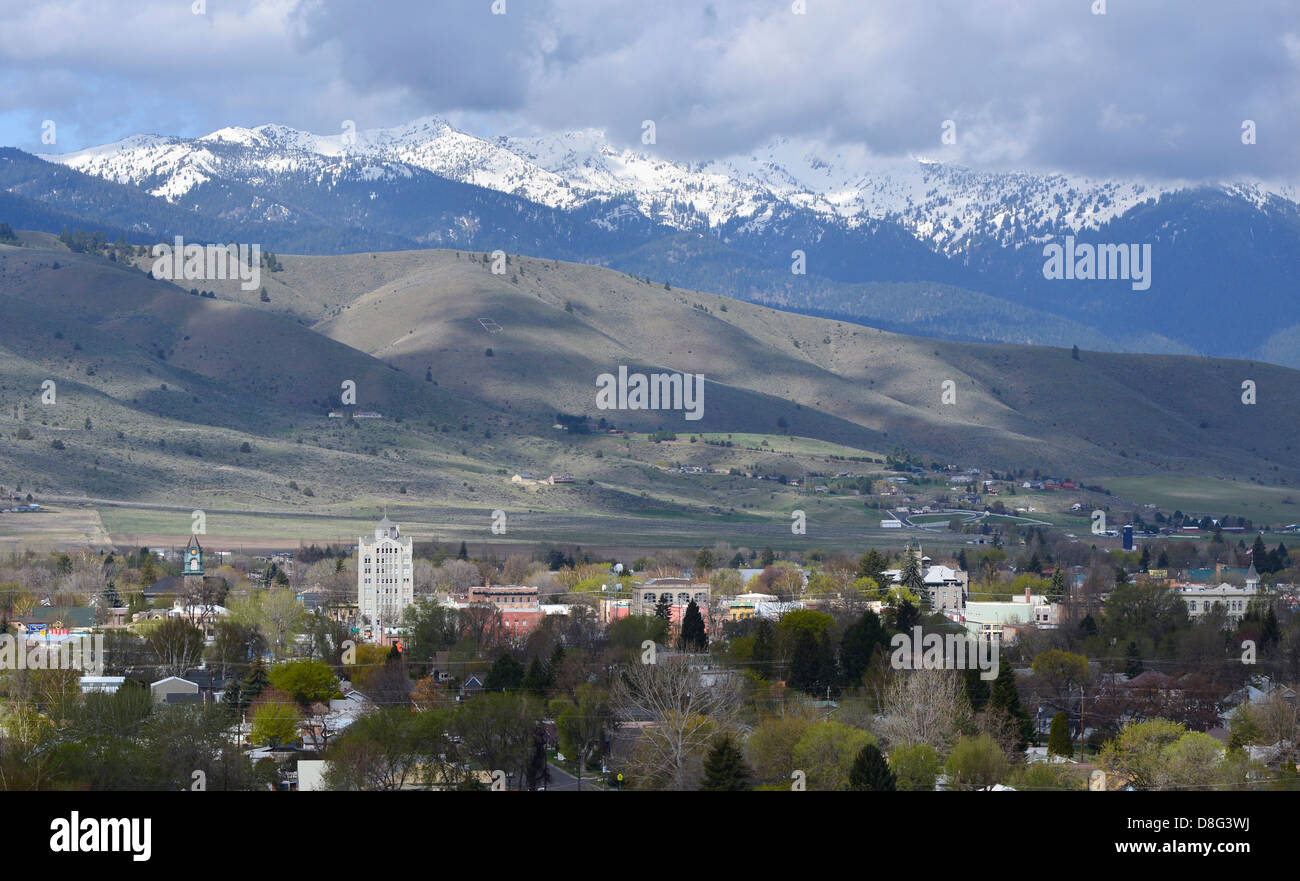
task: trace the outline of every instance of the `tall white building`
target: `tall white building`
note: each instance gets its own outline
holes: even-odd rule
[[[361,633],[373,641],[380,641],[385,633],[382,628],[393,627],[400,623],[403,610],[413,602],[413,543],[410,538],[402,539],[398,526],[385,517],[376,525],[373,542],[367,542],[363,536],[358,542],[358,609]]]

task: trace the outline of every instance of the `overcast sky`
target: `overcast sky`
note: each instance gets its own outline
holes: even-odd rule
[[[437,113],[477,135],[521,134],[587,127],[601,128],[616,145],[640,147],[641,120],[656,121],[659,154],[694,161],[739,153],[779,135],[861,144],[881,156],[926,155],[979,167],[1196,178],[1300,176],[1300,0],[1106,0],[1106,15],[1092,14],[1093,0],[806,0],[807,14],[794,14],[791,0],[505,0],[506,15],[492,15],[492,0],[263,0],[206,0],[206,14],[194,15],[190,0],[0,0],[0,144],[38,152],[64,152],[142,132],[196,136],[224,126],[274,122],[321,133],[338,133],[344,118],[367,130]],[[1258,144],[1243,146],[1240,129],[1247,118],[1256,121]],[[57,145],[41,145],[41,124],[55,121]],[[956,123],[957,145],[941,145],[942,123]]]

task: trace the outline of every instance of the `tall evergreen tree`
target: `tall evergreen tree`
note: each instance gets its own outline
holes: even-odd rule
[[[680,640],[683,651],[701,652],[707,649],[708,639],[704,620],[699,608],[694,599],[691,599],[687,606],[682,619]]]
[[[877,647],[885,649],[888,644],[887,636],[879,618],[874,611],[867,610],[860,619],[846,628],[842,637],[840,654],[841,676],[845,687],[859,687],[862,683],[862,678],[869,666]]]
[[[884,557],[876,549],[871,549],[861,557],[856,574],[857,578],[868,578],[875,581],[879,584],[882,578],[881,574],[888,566]]]
[[[463,561],[468,560],[468,552],[466,542],[462,540],[457,554],[457,558]]]
[[[1054,601],[1059,601],[1065,597],[1067,590],[1065,578],[1063,569],[1058,565],[1054,571],[1051,580],[1051,594]]]
[[[237,718],[247,707],[247,703],[243,700],[242,693],[241,683],[236,679],[228,683],[223,695],[223,703]]]
[[[1004,711],[1017,723],[1019,734],[1017,749],[1022,750],[1027,747],[1034,734],[1033,724],[1021,703],[1015,674],[1010,664],[1004,662],[999,664],[999,671],[991,689],[989,707]]]
[[[765,678],[771,678],[772,674],[771,666],[775,656],[774,629],[772,622],[766,618],[760,618],[755,625],[752,661],[756,672]]]
[[[963,671],[963,682],[967,698],[973,712],[980,712],[986,707],[990,699],[991,691],[989,684],[981,675],[982,671],[976,667],[969,667]]]
[[[550,658],[547,663],[547,675],[550,685],[557,681],[566,656],[566,651],[562,644],[557,643],[552,651]]]
[[[525,783],[528,791],[535,791],[546,787],[550,781],[550,771],[547,759],[546,734],[543,723],[539,720],[534,729],[532,744],[528,762],[525,771]]]
[[[789,681],[792,687],[813,695],[821,696],[833,681],[835,672],[833,655],[826,640],[815,635],[809,630],[803,629],[797,635],[791,658]]]
[[[1278,619],[1273,607],[1270,605],[1264,616],[1260,632],[1260,642],[1265,647],[1270,647],[1276,645],[1280,639],[1280,629]]]
[[[760,560],[761,566],[765,568],[774,564],[775,560],[775,553],[771,547],[765,547],[762,552]]]
[[[483,684],[486,691],[516,691],[522,687],[525,671],[520,663],[507,653],[498,657],[491,667]]]
[[[1130,679],[1134,678],[1142,673],[1144,668],[1139,647],[1135,641],[1130,641],[1126,650],[1125,673]]]
[[[255,658],[249,672],[243,681],[241,689],[242,693],[241,698],[245,707],[251,705],[269,686],[269,676],[261,657]]]
[[[900,586],[916,595],[924,600],[926,592],[918,553],[913,553],[910,544],[904,551],[903,559],[900,569]]]
[[[896,778],[878,747],[873,744],[867,744],[858,753],[850,769],[849,786],[850,791],[896,791]]]
[[[671,621],[671,603],[665,596],[661,596],[656,603],[654,615],[666,621]]]
[[[551,683],[546,667],[536,655],[531,661],[523,678],[522,683],[523,689],[532,694],[540,696],[544,695]]]
[[[1070,757],[1073,753],[1072,742],[1070,737],[1067,717],[1064,712],[1059,712],[1054,715],[1051,723],[1048,744],[1048,754]]]
[[[751,771],[745,763],[740,749],[729,734],[722,734],[713,744],[704,762],[704,776],[701,786],[702,791],[747,791],[753,788]]]

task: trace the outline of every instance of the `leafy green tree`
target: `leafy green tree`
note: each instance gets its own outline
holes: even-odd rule
[[[1008,783],[1013,789],[1029,791],[1078,791],[1087,789],[1087,778],[1073,766],[1063,763],[1033,762],[1016,767],[1008,778]]]
[[[849,789],[855,791],[897,791],[896,779],[879,748],[874,744],[867,744],[859,752],[849,773]]]
[[[339,682],[332,669],[321,661],[304,659],[283,662],[273,665],[269,672],[269,680],[272,687],[289,694],[300,705],[305,707],[317,702],[325,702],[339,692]]]
[[[1063,709],[1067,707],[1072,690],[1089,682],[1091,678],[1090,667],[1086,656],[1057,649],[1050,649],[1035,656],[1032,663],[1033,674],[1050,690],[1054,705]]]
[[[615,723],[614,714],[608,692],[591,683],[584,683],[575,690],[574,699],[564,698],[551,701],[549,711],[556,724],[561,752],[577,761],[579,779],[591,759],[604,745],[606,731],[612,729]]]
[[[927,743],[900,744],[892,749],[889,758],[890,769],[895,776],[897,789],[901,791],[933,791],[942,765],[942,760],[935,748]]]
[[[981,733],[974,737],[966,736],[959,739],[945,765],[945,770],[949,780],[949,785],[958,790],[989,789],[1001,782],[1011,769],[1004,751],[988,733]]]
[[[703,763],[704,775],[700,790],[707,791],[747,791],[753,789],[752,776],[740,749],[729,734],[723,734],[714,743]]]
[[[328,762],[324,782],[330,790],[398,790],[411,781],[455,789],[476,787],[466,763],[457,752],[457,744],[449,738],[451,716],[444,710],[415,712],[399,707],[380,707],[359,718],[331,741],[327,751]]]
[[[298,738],[298,728],[301,718],[295,703],[287,693],[269,689],[261,694],[252,705],[253,724],[250,737],[254,744],[276,747],[289,744]]]
[[[746,753],[748,761],[758,779],[766,783],[784,783],[789,781],[792,772],[799,769],[795,763],[794,754],[796,747],[815,722],[808,714],[793,713],[763,718],[746,740]]]
[[[813,724],[794,748],[794,767],[806,773],[809,786],[819,790],[844,790],[848,788],[850,771],[858,753],[867,745],[876,741],[869,732],[835,721],[824,721]]]
[[[609,647],[624,658],[638,658],[642,649],[642,643],[646,641],[662,644],[668,642],[669,630],[669,622],[664,618],[654,615],[629,615],[614,622],[609,626],[608,633]]]
[[[1165,719],[1152,719],[1130,723],[1123,728],[1116,737],[1104,744],[1099,757],[1099,764],[1110,773],[1122,775],[1137,789],[1155,789],[1159,786],[1166,763],[1166,750],[1179,740],[1187,731],[1181,724]]]

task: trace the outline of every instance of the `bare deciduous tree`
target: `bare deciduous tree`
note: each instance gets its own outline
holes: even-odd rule
[[[724,675],[707,682],[703,673],[684,657],[670,657],[656,664],[638,664],[625,669],[617,682],[614,693],[614,705],[618,718],[642,727],[642,735],[636,746],[631,771],[641,786],[666,789],[688,789],[694,786],[701,772],[703,755],[716,733],[735,728],[740,700],[739,688],[733,677]]]
[[[922,669],[911,671],[896,671],[886,684],[881,700],[880,732],[890,744],[925,743],[946,752],[955,741],[958,733],[970,716],[970,708],[959,674],[954,670]]]

